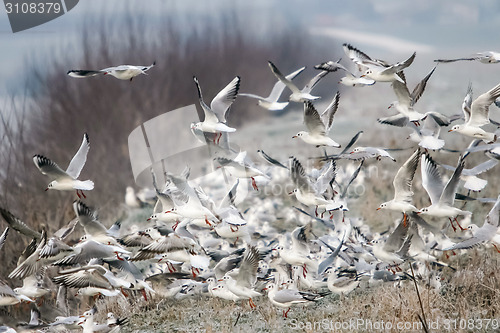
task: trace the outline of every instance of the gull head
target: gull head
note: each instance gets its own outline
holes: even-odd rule
[[[364,147],[357,147],[355,148],[350,152],[351,154],[356,153],[362,152],[364,151]]]
[[[380,210],[386,208],[387,208],[388,204],[387,201],[386,203],[382,203],[376,210]]]
[[[46,191],[50,190],[48,189],[53,189],[57,186],[58,182],[55,180],[51,182],[50,182],[45,190]]]
[[[462,129],[462,126],[460,125],[454,125],[448,132],[458,131]]]
[[[299,132],[295,135],[291,138],[304,137],[308,134],[308,133],[304,131],[301,131]]]
[[[429,208],[427,207],[425,207],[416,212],[418,214],[427,214],[429,212]]]

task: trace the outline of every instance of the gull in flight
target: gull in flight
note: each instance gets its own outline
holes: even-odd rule
[[[308,130],[309,131],[301,131],[291,138],[301,138],[304,142],[317,146],[315,147],[326,146],[339,148],[342,146],[327,136],[332,126],[334,116],[338,108],[339,103],[340,93],[337,91],[332,101],[324,111],[320,115],[314,106],[312,102],[308,101],[304,102],[304,122]]]
[[[278,102],[278,100],[286,86],[281,80],[278,80],[273,87],[271,92],[268,97],[262,97],[254,94],[244,93],[239,93],[240,96],[244,96],[256,99],[258,100],[258,105],[270,111],[280,111],[284,109],[290,102]],[[291,81],[303,71],[306,67],[303,67],[290,74],[285,77],[286,79]]]
[[[322,71],[310,80],[301,91],[291,80],[286,78],[273,63],[269,61],[268,63],[274,75],[292,91],[292,93],[289,98],[289,101],[298,102],[302,102],[316,100],[322,97],[311,95],[311,91],[317,84],[321,79],[329,73],[328,71]]]
[[[76,78],[81,78],[92,77],[98,75],[109,75],[113,76],[118,79],[123,80],[128,80],[132,81],[133,78],[141,74],[147,75],[146,71],[154,67],[156,62],[153,62],[153,64],[149,66],[122,65],[107,68],[99,70],[70,70],[66,73],[70,76]]]
[[[471,213],[467,211],[463,211],[453,206],[461,175],[465,164],[464,157],[460,158],[458,165],[453,174],[445,185],[435,162],[428,153],[424,153],[422,159],[422,166],[421,170],[422,176],[422,185],[428,194],[431,200],[431,205],[421,209],[417,212],[418,214],[429,215],[437,217],[448,217],[455,232],[456,230],[451,218],[453,218],[462,231],[467,229],[462,228],[457,219],[457,215],[470,215]]]
[[[411,188],[414,176],[420,160],[420,149],[417,149],[403,165],[398,171],[393,181],[394,191],[394,198],[387,202],[382,203],[376,210],[385,209],[398,211],[402,211],[404,215],[404,221],[406,221],[406,213],[410,212],[414,212],[418,210],[412,203],[413,192]]]
[[[398,80],[393,81],[391,85],[396,95],[398,100],[391,103],[389,107],[390,108],[394,107],[399,113],[409,118],[409,121],[413,122],[417,124],[422,119],[426,116],[425,115],[414,110],[414,105],[422,95],[426,87],[427,82],[435,70],[436,68],[435,66],[414,89],[411,94],[405,82],[402,82]],[[406,81],[403,70],[397,74],[402,78],[403,81]]]
[[[258,190],[258,188],[254,177],[261,176],[269,179],[269,177],[263,172],[251,164],[253,163],[246,158],[247,152],[242,150],[234,159],[223,157],[218,157],[214,159],[220,166],[217,168],[224,168],[233,176],[239,178],[250,178],[252,183],[253,190]]]
[[[481,128],[481,127],[490,123],[489,116],[489,107],[500,95],[500,83],[492,89],[476,98],[469,106],[467,102],[468,98],[464,99],[463,108],[465,119],[465,123],[456,125],[451,128],[448,132],[457,132],[467,136],[481,139],[488,143],[494,143],[497,139],[497,135],[494,133],[487,132]]]
[[[479,227],[474,224],[469,225],[468,228],[472,233],[472,237],[446,248],[442,251],[471,248],[484,242],[491,241],[498,253],[500,251],[496,244],[500,244],[500,235],[496,233],[499,231],[500,224],[500,195],[499,195],[493,207],[488,214],[484,222],[483,226]]]
[[[325,71],[334,72],[340,69],[346,72],[346,76],[342,77],[338,83],[342,84],[346,86],[358,87],[362,87],[375,84],[375,80],[370,79],[363,77],[358,77],[341,64],[340,65],[340,58],[337,62],[331,61],[324,62],[318,65],[313,68]]]
[[[500,62],[500,54],[499,52],[489,51],[485,51],[483,52],[479,52],[475,55],[470,57],[459,58],[453,59],[438,59],[434,60],[434,62],[443,63],[447,63],[459,61],[472,61],[476,60],[482,62],[480,63],[488,64],[492,64]]]
[[[344,50],[345,52],[354,63],[358,65],[358,69],[364,73],[360,76],[363,78],[365,77],[379,82],[389,82],[398,81],[404,84],[404,80],[397,74],[401,71],[411,65],[416,55],[415,51],[407,60],[392,65],[384,61],[370,58],[370,57],[356,48],[349,44],[343,44]]]
[[[216,135],[213,139],[214,143],[219,141],[222,136],[222,132],[234,132],[237,130],[226,125],[226,114],[229,109],[236,98],[237,97],[240,85],[240,77],[237,76],[222,90],[215,96],[210,105],[210,107],[204,102],[199,82],[195,76],[194,79],[197,89],[200,103],[205,115],[205,121],[191,124],[191,130],[200,130],[204,132],[219,134],[219,136]]]
[[[94,187],[94,183],[90,180],[81,181],[77,179],[79,176],[85,164],[90,146],[89,137],[85,132],[82,143],[79,149],[72,159],[66,171],[64,171],[54,162],[42,155],[34,155],[33,160],[35,164],[42,174],[46,175],[53,179],[45,190],[53,189],[54,190],[75,190],[79,198],[86,197],[82,190],[92,190]]]

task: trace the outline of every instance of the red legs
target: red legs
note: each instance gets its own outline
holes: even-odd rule
[[[212,227],[212,225],[208,220],[206,216],[205,217],[205,222],[208,226]]]
[[[323,218],[324,214],[326,211],[326,210],[321,213],[321,218]]]
[[[180,222],[178,219],[176,222],[172,227],[173,231],[176,231],[176,229],[178,226]]]
[[[454,221],[455,221],[461,230],[462,231],[468,230],[467,229],[462,227],[459,223],[456,217],[455,217]]]
[[[147,301],[148,301],[147,295],[145,289],[141,289],[141,292],[146,302]]]
[[[318,211],[318,206],[316,205],[315,210],[315,214],[316,218],[318,216],[318,212],[317,209]]]
[[[450,217],[449,219],[454,232],[456,232],[456,228],[453,223],[453,221]]]
[[[219,136],[217,140],[217,144],[221,143],[220,142],[220,138],[221,139],[223,133],[221,132],[220,131]]]
[[[249,298],[249,304],[252,309],[256,308],[257,307],[253,301],[252,298]]]
[[[126,297],[130,296],[124,291],[123,287],[120,287],[120,290],[122,294]]]
[[[412,121],[415,125],[419,127],[420,125],[419,121]]]
[[[116,254],[117,259],[121,261],[125,261],[125,259],[120,257],[118,252],[117,251],[113,252]]]
[[[493,245],[498,253],[500,253],[500,251],[496,245],[497,244],[493,244]]]
[[[236,237],[235,242],[234,240],[233,246],[236,247],[236,245],[239,239],[239,237]]]
[[[218,132],[214,133],[213,144],[217,144],[218,145],[222,136],[222,132],[216,133]]]
[[[167,267],[170,273],[176,272],[176,270],[172,263],[171,264],[168,260],[166,263],[167,263]]]
[[[407,216],[405,212],[402,214],[404,215],[403,222],[403,226],[406,227],[407,227]]]
[[[230,224],[230,230],[233,232],[235,232],[239,230],[239,226],[234,226],[234,229],[232,224],[231,226]]]
[[[76,193],[79,199],[81,199],[83,195],[83,199],[84,198],[87,198],[83,191],[84,190],[78,190],[77,188]]]
[[[198,277],[197,276],[200,272],[198,268],[196,268],[192,267],[191,270],[193,277],[194,278]]]
[[[258,190],[258,188],[255,180],[254,177],[251,177],[252,182],[252,186],[254,190]]]
[[[286,310],[287,311],[283,310],[283,316],[284,318],[288,318],[287,315],[291,308],[290,307]]]
[[[304,279],[306,278],[306,274],[308,273],[306,266],[306,264],[305,264],[302,266],[303,270],[303,275]]]

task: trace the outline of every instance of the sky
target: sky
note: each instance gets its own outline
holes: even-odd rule
[[[0,11],[0,98],[4,98],[13,92],[18,93],[22,75],[27,59],[39,56],[50,57],[51,50],[75,38],[84,21],[104,12],[104,16],[123,15],[126,11],[146,15],[153,28],[155,19],[175,11],[185,12],[189,22],[180,20],[174,24],[194,25],[197,21],[215,19],[221,12],[228,11],[248,21],[249,31],[263,39],[268,29],[303,27],[309,30],[311,36],[326,36],[332,38],[332,47],[341,52],[341,42],[348,42],[374,57],[395,61],[404,59],[414,51],[422,58],[466,56],[480,51],[493,50],[498,46],[500,26],[500,2],[496,0],[471,1],[467,0],[421,0],[417,1],[395,0],[360,0],[356,1],[322,0],[301,1],[297,0],[257,0],[253,1],[215,0],[210,1],[188,0],[149,0],[145,2],[137,0],[81,0],[76,7],[61,17],[37,27],[22,32],[12,33],[5,10]],[[71,51],[81,52],[76,44]]]

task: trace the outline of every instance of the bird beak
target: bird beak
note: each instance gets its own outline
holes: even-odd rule
[[[297,138],[297,136],[295,135],[293,136],[291,137],[293,138]]]
[[[165,214],[167,213],[171,213],[170,209],[169,211],[166,211]]]
[[[266,287],[261,290],[268,290],[268,288]]]
[[[421,214],[423,212],[417,211],[416,214]]]
[[[355,151],[351,151],[350,154],[353,154],[354,152]]]
[[[381,209],[379,206],[376,210],[377,210],[377,211]]]
[[[148,218],[147,221],[150,221],[151,219],[152,218]]]
[[[223,279],[219,279],[216,281],[221,282],[223,281]]]
[[[46,191],[50,190],[49,189],[48,186],[45,190]]]
[[[450,129],[449,131],[448,129],[448,132],[452,132],[453,130],[454,129]]]

